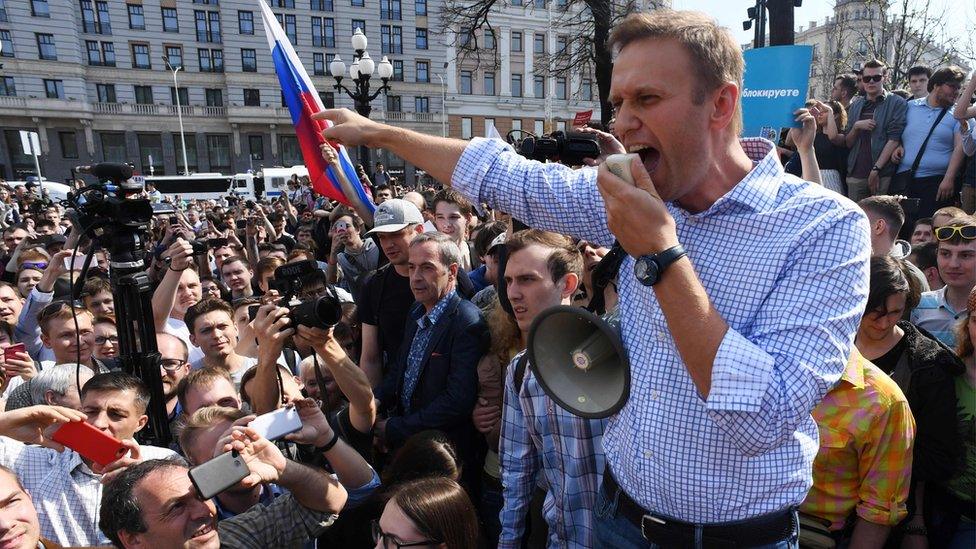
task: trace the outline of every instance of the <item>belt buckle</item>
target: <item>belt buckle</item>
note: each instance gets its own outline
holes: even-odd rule
[[[667,526],[667,522],[660,518],[650,514],[644,514],[641,519],[641,533],[643,538],[647,541],[651,541],[646,532],[645,528],[645,524],[649,521],[656,523],[663,526]]]

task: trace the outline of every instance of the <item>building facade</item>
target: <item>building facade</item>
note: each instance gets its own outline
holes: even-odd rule
[[[45,178],[56,181],[68,178],[72,166],[103,162],[131,162],[141,174],[172,175],[184,172],[182,143],[185,139],[188,171],[232,174],[266,166],[287,166],[303,163],[292,123],[275,74],[257,0],[0,0],[0,177],[18,180],[35,173],[33,159],[22,152],[18,130],[38,131],[41,144],[41,170]],[[442,86],[434,78],[435,66],[443,70],[447,49],[432,37],[438,6],[431,0],[359,0],[268,0],[305,66],[326,106],[353,107],[352,100],[334,89],[328,66],[336,54],[349,65],[353,52],[350,40],[355,28],[362,28],[369,40],[368,51],[377,62],[385,54],[393,64],[392,92],[374,100],[372,118],[434,134],[442,133]],[[389,163],[413,171],[396,158],[381,157]],[[178,89],[166,62],[177,68]],[[381,83],[374,72],[374,88]],[[178,115],[182,115],[182,141]]]

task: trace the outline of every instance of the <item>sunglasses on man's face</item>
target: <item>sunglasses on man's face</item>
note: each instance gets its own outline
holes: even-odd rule
[[[863,75],[861,78],[863,83],[875,82],[879,82],[883,79],[883,75]]]
[[[963,239],[968,240],[972,240],[976,239],[976,225],[966,225],[962,226],[945,226],[936,228],[934,232],[937,240],[940,241],[947,241],[955,237],[956,233]]]

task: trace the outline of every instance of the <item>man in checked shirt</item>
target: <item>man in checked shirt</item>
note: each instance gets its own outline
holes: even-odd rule
[[[504,501],[501,517],[501,534],[498,547],[502,549],[518,549],[525,534],[524,520],[541,473],[545,478],[546,494],[543,511],[548,527],[548,547],[592,547],[592,512],[604,466],[602,438],[605,421],[578,417],[559,407],[547,396],[530,368],[521,361],[528,360],[522,352],[513,359],[506,369],[504,407],[499,450]],[[554,233],[532,229],[516,233],[506,241],[508,253],[505,275],[507,294],[524,341],[536,316],[550,307],[569,304],[578,286],[582,271],[582,257],[570,238]]]
[[[811,471],[819,440],[811,411],[841,377],[868,294],[869,228],[863,212],[843,197],[784,173],[773,143],[762,139],[740,139],[743,57],[735,38],[703,13],[657,10],[629,16],[614,29],[609,45],[616,54],[609,98],[616,112],[615,132],[627,150],[640,156],[631,165],[632,185],[603,167],[576,169],[523,159],[507,144],[493,139],[451,140],[375,123],[346,110],[327,110],[317,116],[337,123],[321,132],[326,139],[389,150],[458,190],[473,203],[487,203],[536,228],[556,231],[604,246],[617,239],[627,253],[619,277],[621,335],[631,363],[630,401],[609,421],[604,432],[605,474],[594,508],[593,540],[596,547],[797,547],[796,509],[813,483]]]

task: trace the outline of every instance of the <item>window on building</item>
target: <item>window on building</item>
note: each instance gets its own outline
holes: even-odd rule
[[[472,94],[472,71],[468,70],[461,70],[460,73],[460,94]]]
[[[105,66],[116,67],[116,59],[114,49],[114,43],[110,42],[101,42],[102,57],[103,65]]]
[[[534,0],[534,6],[537,8],[545,8],[546,6],[546,0]]]
[[[523,97],[523,79],[522,74],[514,73],[511,76],[511,95],[514,97]]]
[[[333,0],[311,0],[310,6],[312,10],[317,11],[334,11]]]
[[[125,135],[122,133],[102,133],[100,137],[103,159],[106,162],[128,162],[129,160],[126,148]]]
[[[205,89],[205,93],[206,105],[210,107],[220,107],[224,106],[223,95],[223,89]]]
[[[150,49],[148,44],[131,44],[132,58],[132,64],[133,68],[142,69],[151,69],[151,64]]]
[[[593,101],[593,85],[592,80],[588,79],[582,80],[581,91],[581,96],[583,100],[589,101]]]
[[[202,72],[224,72],[223,51],[219,49],[198,49],[199,69]]]
[[[326,65],[324,59],[324,55],[321,53],[313,53],[313,74],[317,76],[322,76],[326,75]]]
[[[219,12],[213,11],[199,11],[194,11],[194,14],[197,42],[221,43],[222,41],[220,26]]]
[[[164,175],[165,169],[162,145],[162,136],[159,134],[145,134],[139,133],[137,137],[142,167],[142,172],[146,174]]]
[[[401,0],[380,0],[380,18],[384,20],[402,20],[402,15]]]
[[[248,135],[248,145],[250,157],[253,160],[264,160],[264,141],[262,135]]]
[[[242,71],[246,72],[257,72],[256,51],[255,49],[241,48]]]
[[[327,47],[331,48],[335,47],[335,33],[334,18],[311,17],[312,30],[313,46],[322,47]]]
[[[181,46],[165,46],[165,50],[166,58],[173,69],[183,66],[183,54]]]
[[[53,35],[51,34],[35,33],[38,49],[39,58],[43,60],[57,60],[57,51]]]
[[[116,93],[114,84],[96,84],[96,89],[98,101],[102,103],[116,103],[117,101]]]
[[[277,16],[285,31],[285,33],[292,45],[298,45],[296,15],[286,14]]]
[[[231,168],[230,143],[230,135],[206,135],[206,144],[208,156],[210,164],[210,172],[229,173]]]
[[[254,35],[254,25],[253,12],[249,11],[238,11],[239,33],[243,35]]]
[[[556,54],[559,55],[565,54],[567,52],[568,42],[568,37],[564,35],[558,35],[556,38]]]
[[[50,17],[50,12],[49,5],[47,0],[31,0],[31,12],[33,16],[38,17]]]
[[[162,23],[164,32],[179,32],[179,27],[177,9],[175,8],[164,8],[162,10]]]
[[[430,83],[429,61],[416,61],[416,81],[423,83]]]
[[[244,103],[245,106],[261,106],[260,90],[256,89],[243,89]]]
[[[5,4],[5,0],[0,0],[0,22],[6,22],[8,21],[8,17],[6,8]]]
[[[175,87],[170,86],[171,100],[171,104],[176,105],[185,106],[189,105],[188,93],[188,89],[184,87],[179,87],[178,93]]]
[[[352,33],[355,34],[356,30],[359,29],[364,33],[366,33],[366,24],[365,20],[353,19],[351,27]]]
[[[544,126],[544,120],[534,120],[533,133],[540,136],[545,133]]]
[[[219,5],[219,0],[193,0],[194,5],[195,4],[214,5]]]
[[[492,130],[495,126],[495,118],[484,118],[484,136],[487,137],[491,136]]]
[[[7,57],[14,57],[14,52],[13,45],[10,33],[8,30],[0,30],[0,56]]]
[[[386,95],[386,110],[392,112],[402,112],[402,100],[401,96],[397,95]]]
[[[496,48],[494,31],[491,29],[485,29],[483,45],[485,49],[494,49]]]
[[[545,43],[546,37],[545,33],[534,33],[534,43],[533,52],[536,54],[544,54],[546,51]]]
[[[275,0],[277,7],[282,8],[295,9],[295,4],[294,0]]]
[[[496,94],[495,85],[495,73],[487,71],[484,74],[484,95],[494,96]]]
[[[137,104],[154,104],[152,87],[143,85],[134,85],[134,93]]]
[[[69,131],[65,132],[58,132],[60,146],[63,158],[74,159],[79,158],[76,133],[74,132]]]
[[[415,99],[415,112],[420,113],[430,113],[430,98],[425,96],[416,96]]]
[[[350,0],[350,5],[354,7],[363,7],[366,5],[365,4],[364,0]]]
[[[404,66],[402,60],[392,60],[393,70],[393,74],[391,79],[394,81],[404,81]]]
[[[127,4],[127,8],[129,21],[129,25],[130,29],[145,30],[145,19],[142,5]]]
[[[534,97],[539,98],[545,98],[545,81],[544,77],[539,75],[534,75]]]
[[[567,79],[564,77],[558,77],[556,80],[556,98],[559,100],[567,100]]]
[[[402,27],[386,25],[381,25],[381,50],[383,54],[402,54]]]
[[[97,66],[102,64],[102,57],[99,43],[96,41],[85,41],[88,61],[89,65]]]
[[[469,28],[462,28],[458,34],[458,38],[457,41],[459,46],[463,48],[474,48],[476,45],[473,40],[473,31]]]
[[[556,0],[558,8],[566,8],[568,5],[568,0]]]
[[[43,81],[46,97],[53,99],[62,99],[65,97],[62,80],[44,79]]]
[[[427,0],[415,0],[415,15],[422,16],[427,16]]]
[[[426,28],[416,28],[416,49],[421,50],[428,50],[428,32]]]
[[[472,130],[472,118],[466,117],[462,117],[461,122],[461,139],[470,139],[473,137]]]
[[[512,129],[515,130],[521,130],[522,128],[522,123],[521,119],[513,119],[512,122]]]
[[[303,160],[298,142],[297,137],[293,135],[279,135],[279,151],[282,165],[287,166],[299,165],[303,163]]]
[[[523,52],[522,39],[522,32],[518,31],[513,31],[511,35],[511,48],[512,52]]]
[[[522,6],[523,4],[523,0],[511,0],[511,5],[514,6]]]
[[[16,91],[15,82],[13,77],[7,76],[0,76],[0,96],[16,96]]]
[[[184,139],[182,140],[179,132],[173,132],[173,148],[177,157],[177,171],[183,173],[184,168],[183,159],[183,142],[185,142],[187,169],[191,172],[198,171],[197,149],[196,134],[184,133]]]
[[[334,92],[319,92],[319,96],[324,108],[335,108],[335,96]]]
[[[107,1],[101,1],[81,0],[81,4],[83,24],[83,29],[85,33],[111,34],[111,26]]]

